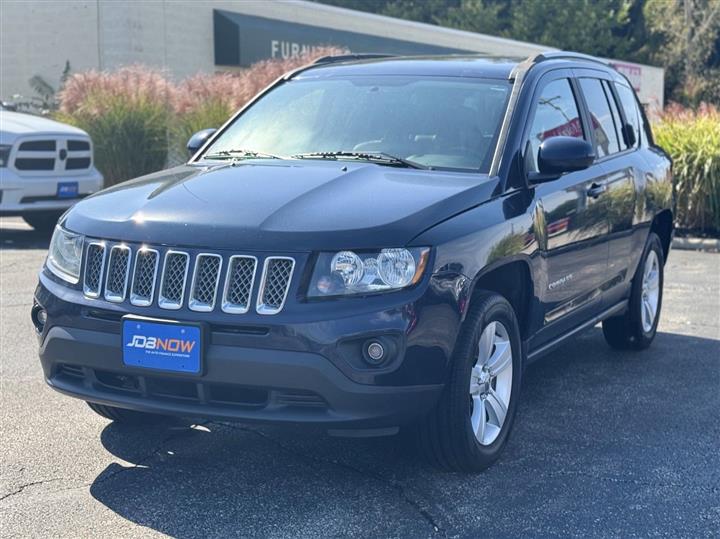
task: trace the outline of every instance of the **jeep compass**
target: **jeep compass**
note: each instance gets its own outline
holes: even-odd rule
[[[479,471],[497,460],[508,438],[517,409],[524,367],[575,334],[600,322],[607,342],[614,348],[641,349],[653,342],[661,309],[664,265],[672,238],[673,207],[670,158],[655,144],[645,115],[628,80],[601,60],[560,51],[523,59],[476,57],[390,57],[355,55],[327,58],[283,76],[218,129],[199,132],[187,143],[192,155],[187,164],[120,184],[82,200],[62,217],[55,230],[31,310],[46,382],[59,392],[85,400],[96,413],[116,421],[134,422],[165,415],[311,425],[339,436],[389,435],[407,427],[433,462],[452,470]]]

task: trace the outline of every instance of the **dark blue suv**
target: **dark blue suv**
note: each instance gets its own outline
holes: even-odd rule
[[[610,346],[641,349],[653,341],[661,308],[663,273],[674,227],[670,159],[653,141],[648,123],[628,80],[599,60],[570,53],[549,53],[525,60],[479,57],[372,57],[365,55],[326,58],[281,78],[219,129],[200,132],[188,143],[194,157],[185,165],[117,185],[82,201],[60,218],[31,308],[45,377],[55,390],[86,400],[97,413],[116,421],[140,421],[164,415],[316,425],[336,435],[365,436],[393,434],[406,425],[416,432],[421,445],[438,464],[455,470],[478,471],[496,460],[512,429],[524,366],[573,335],[600,322]]]

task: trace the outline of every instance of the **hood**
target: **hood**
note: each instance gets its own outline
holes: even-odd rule
[[[375,248],[407,245],[415,236],[437,223],[487,200],[498,181],[476,173],[452,173],[394,168],[368,163],[254,160],[216,166],[186,165],[147,176],[109,188],[78,203],[66,216],[64,224],[70,230],[100,238],[167,245],[242,250],[296,251]]]
[[[0,133],[5,143],[11,143],[8,139],[23,135],[49,134],[81,136],[86,137],[88,136],[86,132],[78,128],[42,117],[28,114],[6,111],[0,111]]]

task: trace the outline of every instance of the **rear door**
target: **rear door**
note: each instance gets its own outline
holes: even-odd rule
[[[606,308],[615,304],[625,295],[632,276],[633,223],[636,201],[636,181],[641,181],[637,176],[642,173],[642,165],[636,152],[639,136],[636,131],[628,136],[628,130],[634,129],[627,120],[610,75],[600,71],[590,70],[575,70],[591,128],[591,134],[597,155],[597,163],[604,173],[598,181],[605,191],[601,201],[602,208],[607,220],[608,232],[608,263],[607,278],[603,286]]]
[[[601,290],[607,275],[608,247],[607,240],[608,222],[604,213],[604,193],[600,184],[605,170],[597,164],[586,169],[565,174],[555,180],[534,186],[537,203],[535,213],[536,231],[541,253],[538,270],[540,290],[536,291],[542,303],[544,315],[543,326],[534,339],[532,346],[540,345],[589,319],[601,310]],[[523,139],[523,160],[526,175],[537,170],[537,152],[542,141],[555,136],[572,136],[592,141],[582,115],[582,108],[577,86],[568,70],[549,72],[541,79],[534,93],[533,104]]]

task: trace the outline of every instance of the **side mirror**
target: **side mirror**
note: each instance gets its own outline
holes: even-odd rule
[[[595,158],[595,154],[591,144],[580,138],[561,136],[549,138],[542,142],[538,151],[538,167],[540,172],[537,178],[530,178],[534,181],[548,181],[556,178],[564,173],[586,169],[592,164]]]
[[[188,141],[186,147],[190,157],[192,157],[205,143],[217,130],[216,128],[208,128],[194,133]]]

